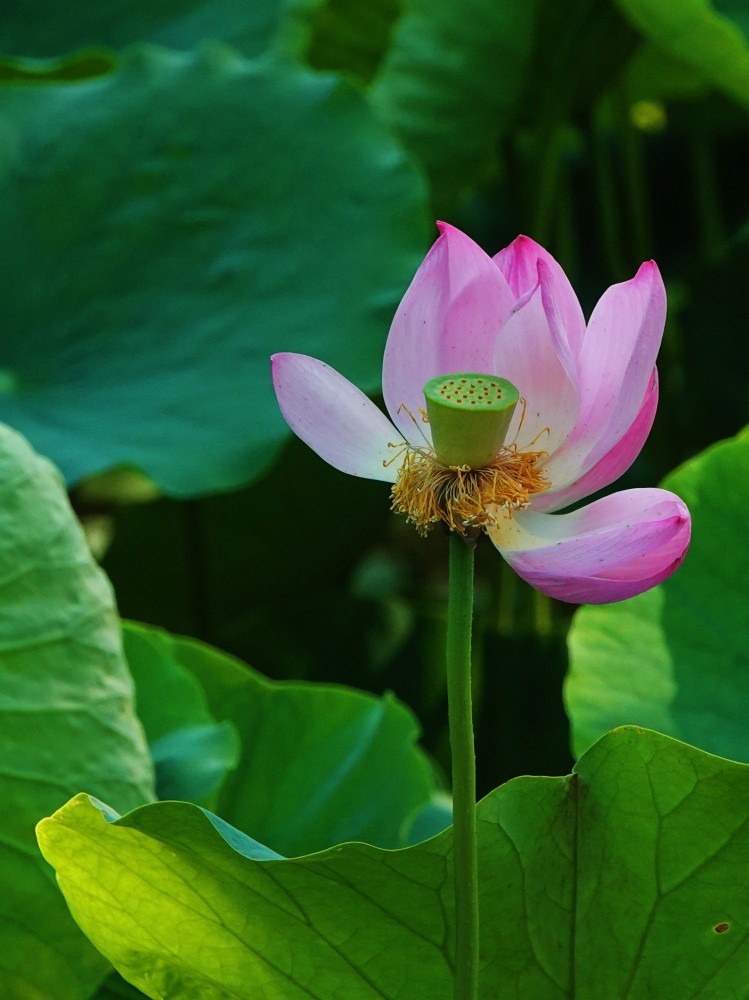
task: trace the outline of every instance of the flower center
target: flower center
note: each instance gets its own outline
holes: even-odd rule
[[[456,466],[477,469],[488,465],[498,453],[505,439],[519,396],[517,388],[505,379],[478,373],[467,373],[457,375],[439,376],[428,381],[424,387],[427,410],[435,453],[446,467]]]
[[[477,373],[462,373],[438,377],[427,382],[424,389],[434,448],[407,448],[392,494],[392,510],[405,515],[424,536],[436,522],[442,521],[453,531],[465,535],[495,522],[501,511],[511,512],[528,506],[532,495],[546,489],[549,483],[537,466],[546,451],[519,451],[516,445],[504,443],[519,396],[518,389],[505,379]]]

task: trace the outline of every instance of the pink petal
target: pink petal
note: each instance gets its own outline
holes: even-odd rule
[[[569,353],[567,344],[559,339],[559,331],[555,324],[550,324],[542,284],[538,282],[532,296],[512,314],[504,325],[497,341],[493,365],[494,373],[511,381],[519,390],[525,404],[517,407],[507,440],[522,449],[546,450],[550,455],[562,444],[574,427],[579,413],[578,390],[569,372]]]
[[[419,413],[425,406],[423,386],[429,379],[438,375],[472,371],[493,373],[494,345],[501,326],[511,311],[515,300],[502,274],[483,250],[461,231],[440,222],[441,234],[417,272],[394,317],[386,347],[383,365],[383,394],[390,415],[405,437],[417,445],[424,444],[423,435],[429,436],[428,426],[421,423]]]
[[[600,435],[594,453],[596,460],[604,455],[614,443],[621,439],[638,412],[653,371],[661,342],[666,318],[666,293],[660,273],[654,261],[643,263],[634,278],[627,282],[613,286],[602,296],[590,319],[581,358],[581,388],[586,415],[607,429]]]
[[[578,359],[581,406],[580,417],[574,430],[562,448],[551,457],[545,468],[558,489],[578,480],[601,461],[626,435],[642,406],[653,371],[665,324],[666,304],[665,290],[657,266],[651,261],[642,265],[634,279],[608,288],[593,312]]]
[[[496,527],[489,530],[490,538],[517,573],[538,590],[560,600],[576,603],[607,603],[623,600],[649,589],[669,576],[682,562],[689,543],[691,526],[689,513],[683,502],[673,494],[656,488],[625,491],[605,497],[575,512],[560,515],[537,513],[531,510],[517,512],[510,518],[507,514]]]
[[[534,510],[548,512],[565,508],[578,500],[594,493],[615,481],[629,469],[641,450],[648,436],[654,420],[658,401],[658,384],[657,371],[654,369],[641,407],[633,423],[619,442],[582,477],[565,488],[559,489],[552,488],[537,496],[533,503]]]
[[[383,413],[356,387],[333,369],[319,360],[301,354],[281,353],[272,357],[272,373],[274,386],[281,411],[292,430],[322,458],[340,471],[360,477],[391,482],[395,481],[399,465],[399,449],[404,443],[400,435]]]
[[[542,261],[548,274],[548,283],[561,327],[564,331],[571,350],[575,354],[579,351],[585,332],[585,323],[583,313],[576,295],[563,269],[547,250],[528,237],[521,235],[493,258],[507,280],[516,298],[521,300],[534,290],[538,282],[538,262]]]

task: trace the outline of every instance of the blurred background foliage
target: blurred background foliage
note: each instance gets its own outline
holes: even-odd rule
[[[447,764],[442,658],[447,542],[438,532],[424,542],[390,513],[386,486],[337,474],[286,432],[270,390],[268,354],[293,349],[320,357],[375,394],[390,319],[433,235],[433,219],[447,218],[494,253],[523,231],[545,245],[563,263],[588,313],[607,285],[630,277],[644,258],[657,258],[669,291],[669,319],[660,359],[661,403],[651,439],[621,486],[649,485],[712,442],[737,432],[749,419],[745,357],[749,203],[745,163],[749,137],[749,5],[743,0],[574,0],[561,6],[549,0],[156,0],[6,1],[0,21],[0,217],[4,234],[0,279],[5,315],[0,362],[0,415],[63,469],[79,515],[115,586],[121,614],[216,644],[272,678],[335,681],[378,692],[390,688],[413,709],[424,727],[426,747]],[[478,553],[475,661],[479,779],[483,792],[518,772],[566,773],[571,761],[561,694],[571,609],[534,594],[483,544]]]

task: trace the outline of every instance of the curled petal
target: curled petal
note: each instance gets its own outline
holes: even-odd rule
[[[629,469],[641,450],[648,436],[654,420],[658,401],[658,372],[654,369],[641,407],[631,426],[619,442],[584,475],[570,485],[559,489],[553,487],[533,498],[533,510],[549,512],[562,509],[587,496],[591,495],[615,481]],[[568,483],[570,478],[562,463],[558,463],[556,471],[558,479]]]
[[[472,371],[492,373],[494,345],[501,326],[512,310],[514,298],[506,281],[489,256],[467,236],[442,222],[439,227],[441,234],[417,272],[395,315],[388,338],[383,363],[383,395],[391,417],[404,436],[417,446],[424,444],[424,436],[428,436],[428,425],[421,425],[419,413],[425,406],[423,386],[429,379],[438,375]]]
[[[554,484],[561,488],[578,480],[601,461],[624,438],[641,408],[653,371],[665,324],[666,306],[665,289],[656,264],[652,260],[642,265],[632,280],[610,287],[594,309],[578,359],[578,372],[581,403],[580,418],[565,444],[550,459],[546,469]]]
[[[674,494],[658,489],[636,489],[607,496],[575,512],[560,515],[523,511],[504,517],[488,533],[504,557],[521,577],[541,592],[563,601],[595,604],[619,601],[643,592],[668,577],[682,562],[689,543],[691,526],[689,513],[683,502]]]
[[[278,402],[284,418],[294,432],[328,463],[343,472],[360,477],[391,482],[395,481],[399,464],[399,450],[405,443],[388,419],[360,390],[329,366],[309,356],[290,353],[280,353],[272,357],[272,376]]]
[[[585,334],[585,321],[579,301],[563,269],[547,250],[528,237],[521,235],[493,258],[506,279],[517,300],[525,299],[535,288],[539,279],[539,261],[547,274],[547,285],[551,302],[558,317],[558,323],[573,354],[578,353]]]
[[[606,430],[598,436],[592,455],[596,462],[623,436],[639,409],[652,373],[662,338],[666,315],[666,293],[656,262],[650,261],[642,265],[634,278],[627,282],[613,286],[604,294],[591,315],[581,357],[581,385],[585,415]]]

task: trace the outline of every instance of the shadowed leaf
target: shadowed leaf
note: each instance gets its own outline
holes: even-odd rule
[[[153,798],[152,771],[142,731],[134,713],[132,682],[122,655],[119,624],[109,583],[90,555],[56,470],[13,431],[0,426],[0,755],[0,992],[4,1000],[86,1000],[109,967],[81,935],[60,900],[34,843],[33,829],[38,819],[83,788],[124,811]]]

